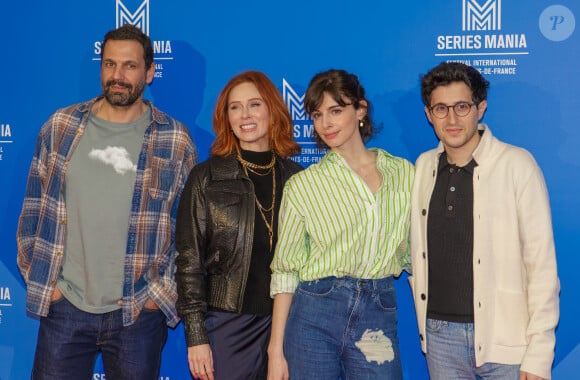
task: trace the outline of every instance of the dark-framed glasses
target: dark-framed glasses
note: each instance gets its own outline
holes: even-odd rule
[[[430,113],[434,116],[441,119],[447,117],[450,108],[452,108],[455,114],[459,117],[465,117],[470,113],[472,106],[478,106],[474,103],[464,102],[459,102],[453,105],[446,105],[442,103],[438,103],[434,105],[429,108]]]

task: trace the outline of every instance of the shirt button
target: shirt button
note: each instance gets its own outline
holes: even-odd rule
[[[455,187],[453,186],[451,186],[450,189],[451,192],[454,192],[455,191]]]
[[[426,253],[424,252],[422,252],[422,256],[425,260],[426,256]]]
[[[424,339],[423,334],[420,334],[420,340],[423,341]]]
[[[452,173],[454,173],[455,169],[454,171],[454,168],[450,167],[452,168],[449,168],[449,172]]]
[[[426,209],[422,209],[422,215],[425,216],[427,212]]]
[[[56,256],[61,256],[62,254],[62,252],[58,251],[57,253],[56,251]]]
[[[453,210],[453,205],[448,205],[447,209],[450,211]]]
[[[422,300],[426,300],[426,296],[423,292],[420,296]]]

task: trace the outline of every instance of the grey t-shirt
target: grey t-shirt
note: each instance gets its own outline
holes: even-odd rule
[[[145,132],[151,121],[150,110],[131,123],[110,123],[91,114],[83,136],[70,161],[66,176],[65,187],[65,198],[67,210],[67,231],[64,262],[58,286],[66,298],[79,309],[92,313],[106,313],[121,307],[116,304],[122,295],[127,238],[136,168]]]

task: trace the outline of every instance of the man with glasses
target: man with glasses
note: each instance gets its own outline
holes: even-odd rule
[[[554,331],[559,319],[559,289],[548,195],[541,170],[529,152],[496,139],[487,125],[479,123],[486,111],[488,82],[475,68],[459,63],[442,63],[421,78],[421,89],[426,115],[440,141],[437,148],[424,153],[418,158],[412,197],[411,248],[413,276],[409,278],[413,291],[422,348],[426,355],[431,380],[491,378],[496,379],[549,379],[554,355],[555,337]]]

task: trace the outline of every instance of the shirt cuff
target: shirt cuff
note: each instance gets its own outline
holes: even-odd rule
[[[279,293],[294,293],[298,285],[299,281],[299,275],[295,271],[290,273],[272,273],[271,280],[270,295],[273,299],[275,295]]]

